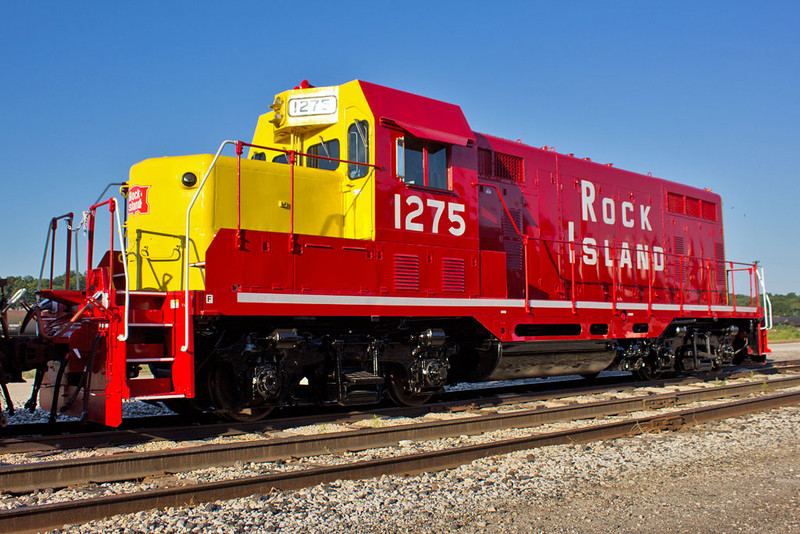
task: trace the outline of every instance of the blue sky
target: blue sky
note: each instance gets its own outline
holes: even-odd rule
[[[723,197],[728,259],[745,261],[760,260],[767,269],[768,288],[774,292],[800,291],[800,251],[797,234],[800,195],[798,153],[800,134],[800,3],[796,2],[484,2],[265,2],[5,2],[0,23],[0,178],[2,185],[0,219],[0,275],[38,274],[47,223],[51,215],[84,210],[110,181],[124,181],[131,165],[149,157],[211,152],[226,138],[250,139],[256,120],[277,93],[307,78],[315,85],[334,85],[358,78],[458,104],[475,130],[570,153],[714,191]]]

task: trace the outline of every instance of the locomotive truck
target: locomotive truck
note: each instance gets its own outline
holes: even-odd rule
[[[358,80],[338,86],[313,87],[306,83],[278,94],[258,122],[251,142],[225,140],[215,154],[154,158],[134,165],[121,188],[124,203],[113,196],[90,207],[82,218],[87,240],[86,286],[74,287],[77,253],[72,256],[73,214],[53,218],[48,236],[50,272],[16,335],[10,333],[5,313],[20,295],[3,296],[3,330],[0,342],[0,384],[22,380],[22,371],[36,369],[30,407],[40,406],[111,426],[120,425],[124,399],[164,401],[177,410],[201,410],[236,420],[256,420],[278,407],[307,403],[349,405],[376,403],[386,397],[405,405],[420,404],[449,383],[577,374],[591,376],[608,369],[630,370],[648,379],[667,373],[711,370],[747,358],[764,358],[770,314],[760,266],[726,260],[720,196],[714,193],[580,158],[472,131],[459,106]],[[56,235],[66,221],[66,287],[52,288]],[[97,223],[109,228],[109,249],[95,262]]]

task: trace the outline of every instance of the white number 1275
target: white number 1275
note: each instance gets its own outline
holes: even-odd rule
[[[420,197],[413,195],[406,197],[405,203],[410,209],[403,219],[402,215],[403,211],[402,198],[400,194],[395,194],[395,207],[394,218],[395,228],[421,232],[425,231],[424,225],[420,218],[424,211],[425,205],[433,210],[432,233],[438,233],[443,213],[447,210],[447,216],[450,223],[448,230],[453,236],[460,236],[464,234],[466,228],[464,219],[460,214],[465,212],[465,205],[461,204],[432,199],[428,199],[425,204]]]

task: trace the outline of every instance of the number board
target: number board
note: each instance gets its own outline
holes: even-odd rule
[[[295,98],[289,100],[289,109],[288,113],[290,117],[308,116],[317,115],[329,115],[336,112],[337,108],[337,104],[336,97],[332,96],[321,96],[317,97]]]
[[[324,87],[293,91],[290,95],[287,104],[287,126],[334,124],[338,119],[338,87]]]

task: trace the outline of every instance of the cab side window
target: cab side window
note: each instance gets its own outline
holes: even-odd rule
[[[369,134],[369,122],[356,120],[348,129],[347,137],[348,145],[348,160],[352,162],[365,163],[369,163],[368,156],[369,148],[368,144]],[[352,163],[349,163],[347,175],[351,179],[361,178],[367,175],[369,167]]]
[[[307,151],[308,154],[306,166],[311,168],[315,168],[327,170],[335,170],[339,167],[339,162],[330,160],[311,157],[314,156],[323,156],[329,158],[340,159],[340,144],[338,139],[334,139],[329,141],[323,141],[320,143],[310,146]]]
[[[436,142],[421,139],[408,135],[396,138],[396,175],[406,183],[443,190],[448,189],[448,173],[447,146]]]

